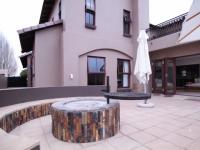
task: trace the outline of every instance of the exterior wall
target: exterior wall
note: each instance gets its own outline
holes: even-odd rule
[[[64,22],[63,43],[63,63],[63,85],[70,86],[85,84],[85,82],[80,71],[79,64],[79,56],[90,51],[98,49],[113,49],[118,50],[132,57],[134,62],[136,56],[137,44],[136,40],[140,29],[144,29],[148,28],[149,21],[147,15],[148,17],[148,0],[141,1],[137,0],[105,0],[107,1],[100,0],[96,0],[96,30],[92,30],[85,28],[85,1],[66,0],[62,2],[62,17]],[[132,24],[131,25],[131,33],[132,37],[128,38],[123,36],[123,9],[129,10],[131,13]],[[111,71],[111,78],[116,76],[116,71],[115,73]],[[74,76],[73,80],[69,79],[70,73]],[[98,51],[98,55],[104,55],[103,50],[102,53]],[[111,88],[115,89],[116,85]],[[116,67],[115,65],[111,67]],[[133,64],[130,66],[133,67]],[[113,58],[107,57],[111,59]],[[86,63],[86,61],[82,63]]]
[[[144,30],[149,28],[149,0],[132,0],[133,10],[134,15],[133,26],[134,30],[133,39],[133,48],[134,50],[133,57],[136,58],[136,52],[138,47],[137,40],[139,32],[139,31],[143,29]],[[144,91],[143,86],[140,84],[139,83],[135,76],[135,75],[132,74],[133,82],[133,89],[136,91]],[[133,69],[135,66],[135,59],[133,59]]]
[[[6,78],[4,74],[0,74],[0,89],[7,88],[7,76]]]
[[[30,56],[27,56],[27,86],[30,87],[32,86],[32,55],[28,55]]]
[[[158,59],[169,58],[171,57],[172,58],[185,56],[194,55],[200,54],[200,41],[198,42],[192,43],[178,46],[170,48],[164,49],[158,51],[152,52],[150,54],[152,60]]]
[[[200,64],[200,55],[196,55],[194,56],[190,56],[177,58],[176,61],[176,66],[188,65],[199,64]]]
[[[106,90],[106,86],[83,86],[85,87],[79,86],[75,86],[77,87],[51,87],[31,88],[33,87],[27,88],[20,88],[4,89],[0,89],[0,99],[1,97],[0,103],[0,107],[12,105],[17,104],[34,101],[43,100],[45,101],[45,99],[47,100],[57,98],[76,97],[86,96],[84,97],[92,96],[103,96],[103,94],[102,90]]]
[[[180,32],[177,32],[166,36],[155,39],[148,42],[149,46],[150,52],[156,51],[161,49],[173,47],[179,45],[176,43],[180,35]]]
[[[105,68],[106,76],[109,76],[110,78],[111,91],[115,91],[117,88],[117,59],[125,59],[132,60],[132,58],[125,55],[115,50],[108,50],[104,49],[106,50],[100,50],[91,52],[87,54],[80,56],[79,61],[79,83],[82,87],[83,86],[87,85],[87,57],[90,56],[105,57]],[[130,61],[130,64],[132,64],[132,61]],[[131,71],[133,67],[131,65]],[[132,89],[132,84],[131,87]],[[132,83],[131,81],[130,83]],[[132,82],[132,79],[131,80]]]
[[[57,26],[53,27],[38,31],[36,31],[35,35],[35,39],[34,58],[34,71],[35,75],[34,84],[35,87],[44,87],[61,86],[61,76],[62,72],[60,60],[61,56],[61,52],[62,30],[62,26]]]
[[[7,80],[8,74],[8,70],[2,69],[0,69],[0,89],[7,88]]]

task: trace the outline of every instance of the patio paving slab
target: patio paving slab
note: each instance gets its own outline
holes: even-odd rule
[[[200,138],[200,126],[192,125],[185,127],[176,131],[174,131],[180,135],[193,139],[197,139]]]
[[[144,131],[150,134],[159,138],[160,138],[168,134],[170,134],[170,131],[164,130],[158,127],[154,127],[150,128]]]
[[[142,144],[148,143],[157,139],[158,138],[150,134],[146,133],[142,131],[138,132],[137,132],[129,136],[131,137],[131,138],[138,142]]]
[[[155,104],[155,108],[139,108],[136,106],[139,101],[120,101],[121,131],[115,136],[106,140],[97,142],[77,144],[61,142],[54,137],[51,132],[51,116],[47,116],[36,119],[28,122],[20,126],[13,130],[10,134],[13,134],[28,137],[32,139],[39,139],[41,144],[41,150],[63,150],[67,149],[74,150],[98,150],[102,149],[113,150],[199,150],[200,146],[200,101],[190,101],[191,98],[186,96],[179,96],[167,97],[160,95],[153,95],[150,101]],[[0,114],[2,110],[9,111],[9,109],[13,109],[16,105],[14,106],[10,106],[6,108],[0,108]],[[25,107],[24,104],[20,106]]]
[[[183,148],[187,148],[188,146],[192,144],[193,140],[192,140],[189,138],[182,136],[172,133],[172,134],[165,136],[161,139],[163,139],[171,143],[173,143],[173,144]]]
[[[150,148],[152,150],[185,150],[172,144],[163,140],[159,139],[157,140],[156,140],[150,143],[146,144],[146,146]]]

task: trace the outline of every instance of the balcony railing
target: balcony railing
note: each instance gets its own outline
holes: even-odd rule
[[[166,21],[157,25],[154,25],[150,24],[150,28],[146,30],[148,31],[147,32],[149,36],[149,40],[151,40],[165,36],[171,34],[181,31],[183,22],[184,22],[185,18],[187,14],[187,13],[181,15]]]

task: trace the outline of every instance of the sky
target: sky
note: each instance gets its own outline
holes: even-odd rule
[[[0,32],[2,32],[15,50],[15,57],[17,58],[19,70],[18,75],[22,68],[19,58],[21,54],[21,49],[18,35],[17,30],[27,27],[33,26],[38,24],[42,6],[43,0],[0,0]],[[149,0],[149,7],[150,23],[155,24],[157,24],[172,18],[189,11],[191,4],[192,4],[192,0]]]
[[[19,57],[21,54],[21,48],[18,35],[17,30],[22,29],[26,27],[33,26],[38,24],[43,2],[43,0],[0,0],[0,32],[2,32],[10,44],[14,49],[15,53],[15,56],[17,60],[18,67],[18,71],[17,76],[21,72],[22,68]]]

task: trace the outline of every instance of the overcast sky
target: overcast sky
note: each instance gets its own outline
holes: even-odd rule
[[[42,6],[43,0],[0,0],[0,31],[4,33],[4,34],[15,50],[16,57],[20,56],[21,49],[17,32],[20,29],[38,24]],[[150,6],[150,23],[155,24],[157,24],[164,21],[184,13],[188,11],[192,3],[192,0],[149,0]],[[20,66],[20,71],[21,69],[21,64]],[[18,58],[18,62],[19,64],[19,60]]]

